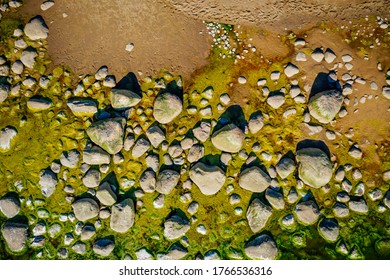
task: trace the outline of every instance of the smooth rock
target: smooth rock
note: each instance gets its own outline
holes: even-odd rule
[[[250,241],[245,244],[245,253],[249,258],[253,259],[272,260],[276,258],[278,254],[278,250],[275,241],[269,236],[265,234],[263,234]]]
[[[282,92],[278,92],[268,96],[266,101],[268,105],[270,105],[272,108],[277,109],[282,106],[285,102],[285,97],[283,93]]]
[[[107,206],[111,206],[112,205],[116,202],[117,198],[116,194],[115,193],[112,189],[112,188],[108,182],[104,182],[104,183],[100,185],[96,193],[96,197],[99,199],[100,203]]]
[[[35,97],[31,97],[27,102],[27,107],[32,111],[41,111],[49,109],[52,105],[52,101],[48,98],[40,96],[33,96]]]
[[[194,135],[199,141],[204,142],[209,138],[211,130],[211,127],[210,123],[206,122],[201,122],[199,126],[193,129],[193,133]]]
[[[255,198],[250,204],[247,210],[246,216],[248,223],[249,226],[254,233],[258,232],[264,229],[272,214],[272,209],[270,206],[266,205],[257,198]]]
[[[285,202],[284,199],[283,194],[280,193],[271,189],[272,188],[267,188],[265,193],[265,197],[271,206],[277,210],[283,210],[285,206]]]
[[[83,152],[83,162],[84,162],[91,165],[96,165],[109,164],[110,162],[110,155],[105,151],[101,148],[97,146],[95,146],[91,148],[86,148]]]
[[[42,171],[41,170],[40,179],[38,183],[41,188],[41,190],[42,194],[46,197],[50,197],[54,192],[57,184],[58,182],[57,176],[53,171],[49,169],[46,169]]]
[[[17,132],[16,128],[15,128],[11,126],[8,126],[0,130],[0,152],[5,152],[9,151],[14,141],[13,141],[17,135],[18,132]]]
[[[145,138],[141,136],[141,137],[138,138],[133,147],[132,152],[132,156],[136,158],[138,158],[144,155],[150,147],[150,142]]]
[[[166,139],[165,135],[163,131],[159,126],[155,125],[149,127],[146,132],[146,135],[154,148],[156,148]]]
[[[319,233],[323,238],[329,242],[334,242],[338,239],[339,233],[339,227],[336,219],[329,219],[325,218],[319,223],[318,228]]]
[[[85,174],[82,179],[83,184],[87,187],[90,188],[96,188],[99,186],[101,179],[101,175],[99,171],[91,168]]]
[[[311,187],[315,188],[319,188],[325,185],[329,182],[332,177],[333,170],[332,169],[332,165],[327,155],[321,150],[317,148],[304,148],[297,151],[296,157],[298,164],[298,169],[299,177],[303,182]]]
[[[7,98],[9,94],[10,89],[9,85],[1,83],[0,84],[0,103],[4,102]]]
[[[285,75],[289,78],[299,73],[299,68],[295,65],[291,63],[288,63],[284,70]]]
[[[73,202],[72,207],[75,215],[78,220],[83,222],[93,218],[97,217],[99,213],[99,207],[95,200],[94,200],[90,198],[82,198]]]
[[[94,100],[79,98],[70,98],[67,102],[67,106],[71,109],[72,113],[77,116],[85,116],[92,117],[96,112],[97,114],[97,105],[95,101]]]
[[[139,180],[140,187],[141,187],[143,191],[147,193],[151,193],[155,191],[156,187],[156,175],[154,171],[150,170],[145,170],[147,171],[143,172]]]
[[[1,232],[6,243],[8,247],[11,251],[18,252],[22,251],[25,248],[27,240],[28,232],[28,227],[26,224],[7,221],[7,222],[4,223],[2,227]]]
[[[65,151],[61,154],[60,159],[61,164],[66,167],[71,168],[76,168],[78,165],[80,157],[80,153],[76,150],[73,150],[69,151]]]
[[[15,216],[19,213],[20,209],[20,202],[18,198],[13,196],[5,195],[0,200],[0,212],[5,216],[8,218],[11,218]]]
[[[213,133],[211,140],[213,145],[218,149],[225,152],[236,153],[240,150],[243,144],[244,138],[245,140],[245,135],[242,130],[235,125],[231,123],[231,124],[226,125],[217,131]]]
[[[177,171],[167,169],[160,172],[159,173],[157,177],[156,187],[156,191],[162,194],[169,194],[178,184],[180,177],[180,175]]]
[[[111,104],[114,109],[127,109],[133,107],[138,104],[141,100],[141,97],[136,93],[130,90],[124,89],[115,89],[115,88],[111,90],[110,97]]]
[[[115,246],[115,244],[112,240],[104,238],[102,238],[96,240],[93,245],[93,251],[97,254],[101,256],[109,256],[113,250]]]
[[[201,162],[197,162],[190,170],[189,175],[191,179],[199,188],[201,192],[205,195],[213,195],[217,193],[221,189],[225,182],[226,178],[225,174],[222,169],[217,166],[210,166],[205,164]]]
[[[172,240],[179,238],[185,235],[188,230],[190,229],[190,225],[189,221],[186,217],[182,217],[176,214],[174,214],[164,222],[164,235],[167,239]]]
[[[174,119],[181,113],[183,105],[182,102],[179,97],[171,93],[167,92],[163,93],[158,94],[156,98],[154,103],[153,114],[154,118],[160,123],[162,124],[166,124],[170,122]]]
[[[24,30],[25,35],[31,40],[36,41],[34,40],[46,39],[48,35],[49,31],[49,30],[45,22],[42,17],[38,16],[33,18],[25,25]]]
[[[276,170],[279,176],[283,179],[287,178],[287,177],[295,171],[296,167],[296,165],[293,159],[286,157],[284,157],[278,162],[276,166]]]
[[[117,232],[123,233],[126,232],[133,226],[135,217],[135,209],[133,199],[132,201],[129,197],[121,202],[114,205],[113,204],[112,211],[110,221],[110,225],[111,229]]]
[[[246,169],[242,171],[239,177],[239,186],[243,188],[252,192],[257,192],[259,193],[265,191],[271,183],[271,179],[268,174],[267,174],[262,170],[258,167],[254,166],[252,167],[246,168]]]
[[[257,112],[252,113],[249,119],[248,126],[249,129],[252,134],[256,134],[257,132],[261,130],[261,129],[264,125],[264,119],[263,115],[261,111],[257,111]]]
[[[314,201],[310,200],[307,201],[303,202],[302,202],[296,205],[294,212],[296,215],[298,222],[304,225],[311,225],[317,222],[319,218],[320,214],[320,212],[317,205]]]

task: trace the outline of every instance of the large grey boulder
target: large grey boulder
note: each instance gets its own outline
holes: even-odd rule
[[[252,134],[256,134],[264,125],[264,118],[261,111],[257,111],[257,112],[252,113],[249,119],[248,126],[249,129]]]
[[[309,111],[311,116],[312,116],[320,122],[326,124],[333,120],[336,115],[340,110],[341,106],[343,102],[343,98],[342,93],[338,90],[333,89],[331,90],[327,90],[316,94],[310,98],[308,106]]]
[[[164,222],[164,235],[167,239],[172,240],[176,239],[184,235],[190,228],[190,224],[188,219],[184,217],[182,217],[176,214],[174,214]]]
[[[29,47],[22,52],[20,60],[27,68],[33,68],[36,62],[36,58],[38,55],[38,54],[35,48]]]
[[[83,152],[83,161],[88,164],[92,165],[96,165],[109,164],[110,162],[110,155],[105,151],[101,148],[97,146],[95,146],[90,148],[86,148]]]
[[[99,171],[91,168],[85,174],[82,179],[83,184],[87,187],[90,188],[96,188],[99,186],[101,179],[101,175]]]
[[[143,172],[139,180],[140,187],[141,187],[143,191],[147,193],[151,193],[155,191],[156,187],[156,175],[154,171],[150,170],[147,170]]]
[[[328,157],[321,149],[315,148],[304,148],[297,151],[296,158],[298,162],[298,169],[299,177],[303,182],[311,187],[315,188],[319,188],[327,184],[330,180],[333,172],[331,163]]]
[[[31,97],[27,102],[27,106],[29,110],[34,111],[41,111],[46,110],[52,107],[52,103],[51,99],[45,97],[39,96],[33,96],[35,97]]]
[[[319,233],[323,238],[329,242],[334,242],[338,239],[339,233],[339,226],[337,222],[337,221],[338,220],[325,218],[319,223],[318,228]]]
[[[239,186],[243,188],[252,192],[262,192],[266,189],[267,189],[271,182],[271,177],[258,167],[254,166],[251,167],[247,168],[241,172],[239,179]]]
[[[50,197],[54,192],[57,184],[58,182],[57,176],[53,171],[49,169],[46,169],[42,171],[41,170],[40,179],[38,183],[40,185],[42,194],[46,197]]]
[[[0,84],[0,103],[4,102],[7,99],[10,89],[9,85],[1,83]]]
[[[84,221],[97,217],[99,213],[99,207],[95,200],[94,200],[90,198],[81,198],[83,199],[76,200],[72,205],[73,210],[76,217],[79,221]]]
[[[154,103],[153,114],[154,118],[160,123],[162,124],[166,124],[170,122],[180,114],[182,110],[183,105],[182,102],[179,97],[171,93],[167,92],[163,93],[158,94],[156,98]]]
[[[269,236],[265,234],[259,236],[245,244],[245,252],[248,257],[252,259],[272,260],[276,258],[278,254],[278,250],[275,241]]]
[[[8,218],[11,218],[15,216],[19,213],[20,209],[20,203],[19,199],[13,196],[7,195],[6,195],[0,199],[0,212],[5,216]]]
[[[156,148],[166,139],[165,135],[163,131],[159,126],[155,125],[149,127],[146,132],[146,135],[154,148]]]
[[[180,174],[176,171],[167,169],[160,172],[159,173],[157,177],[156,187],[156,191],[162,194],[168,194],[176,187],[178,183],[180,178]]]
[[[110,228],[115,231],[121,233],[123,233],[127,231],[133,226],[135,217],[135,209],[133,200],[129,198],[128,198],[118,203],[116,203],[116,204],[112,206],[110,222]]]
[[[73,150],[69,151],[65,151],[61,154],[60,159],[61,164],[66,167],[71,168],[76,168],[78,165],[80,157],[80,153],[76,150]]]
[[[136,105],[141,101],[141,97],[136,93],[130,90],[124,89],[115,89],[115,88],[111,90],[110,96],[111,104],[114,109],[127,109]]]
[[[25,26],[24,31],[25,35],[31,40],[35,40],[46,39],[48,35],[49,31],[49,30],[45,22],[42,17],[38,16],[31,19],[30,20]]]
[[[113,205],[116,201],[117,200],[117,196],[108,182],[103,182],[99,187],[96,193],[96,197],[97,197],[101,204],[108,206],[109,206]]]
[[[111,240],[107,238],[102,238],[96,240],[93,245],[93,251],[97,254],[101,256],[109,256],[113,250],[115,246],[115,243]]]
[[[317,222],[319,218],[320,214],[320,212],[317,205],[314,201],[310,200],[307,201],[303,202],[302,202],[296,205],[294,212],[295,212],[298,222],[304,225],[311,225]]]
[[[231,123],[214,132],[211,139],[213,145],[218,149],[225,152],[233,153],[237,153],[242,147],[245,137],[245,135],[242,130],[232,123]]]
[[[83,116],[92,117],[96,112],[97,114],[97,105],[95,101],[94,100],[78,98],[70,98],[67,102],[67,106],[71,109],[72,113],[76,116]]]
[[[1,230],[4,240],[5,240],[8,247],[11,251],[18,252],[22,251],[25,247],[27,239],[28,232],[28,228],[27,224],[7,221],[8,222],[5,222]]]
[[[280,160],[276,166],[276,170],[279,176],[283,179],[287,178],[287,177],[295,171],[296,167],[294,160],[290,158],[286,157]]]
[[[199,188],[202,193],[206,195],[213,195],[221,189],[225,182],[226,178],[225,174],[222,169],[217,166],[210,166],[205,164],[201,162],[197,162],[190,170],[189,175],[191,179]]]
[[[255,198],[251,203],[248,208],[247,211],[246,216],[248,223],[249,226],[254,233],[258,232],[265,228],[266,225],[272,214],[272,209],[270,206],[266,205],[257,198]]]
[[[87,133],[93,142],[98,145],[109,153],[112,154],[116,154],[121,150],[123,146],[124,130],[126,123],[125,118],[109,118],[94,123],[87,129]]]
[[[11,126],[8,126],[0,130],[0,151],[5,152],[9,151],[14,138],[17,136],[17,129]]]

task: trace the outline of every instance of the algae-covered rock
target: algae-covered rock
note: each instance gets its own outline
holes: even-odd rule
[[[213,133],[211,140],[214,146],[218,149],[225,152],[233,153],[237,153],[242,147],[245,136],[242,130],[235,125],[236,124],[231,123],[231,124],[226,125]]]
[[[109,118],[94,123],[87,129],[87,133],[93,142],[98,145],[109,153],[114,154],[118,153],[122,148],[123,146],[124,130],[126,122],[124,118]]]
[[[164,92],[157,95],[157,96],[154,103],[153,114],[154,118],[160,123],[162,124],[166,124],[170,122],[174,119],[181,113],[183,105],[182,102],[179,97],[173,94],[168,92]]]
[[[333,89],[331,90],[327,90],[316,94],[310,98],[308,106],[309,111],[312,116],[320,122],[326,124],[333,120],[336,115],[340,110],[341,106],[343,102],[343,98],[342,93],[338,90]]]
[[[199,188],[202,193],[206,195],[213,195],[219,191],[224,184],[226,179],[225,174],[222,169],[217,166],[213,166],[207,165],[201,162],[197,162],[190,170],[189,175],[191,179]]]
[[[311,187],[315,188],[319,188],[327,184],[330,180],[332,176],[332,165],[328,157],[321,149],[315,148],[304,148],[297,151],[296,157],[299,165],[298,169],[299,177],[303,182]]]

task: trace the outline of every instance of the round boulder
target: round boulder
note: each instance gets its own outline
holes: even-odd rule
[[[304,225],[311,225],[317,222],[319,218],[320,214],[320,212],[317,205],[314,201],[310,200],[304,202],[302,202],[296,205],[294,212],[295,212],[298,222],[299,222]]]
[[[117,231],[115,232],[123,233],[127,231],[133,226],[134,222],[135,214],[135,210],[133,201],[129,198],[128,198],[119,203],[113,205],[112,210],[110,222],[110,226],[112,230]]]
[[[162,124],[166,124],[170,122],[180,114],[182,110],[183,105],[182,102],[179,97],[171,93],[167,92],[163,93],[160,93],[156,98],[154,103],[153,114],[154,118],[160,123]]]
[[[213,195],[219,191],[224,184],[226,179],[225,174],[222,169],[217,166],[210,166],[205,164],[201,162],[197,162],[190,170],[189,175],[191,179],[199,188],[202,193],[206,195]]]
[[[220,129],[213,133],[211,140],[213,145],[218,149],[225,152],[234,153],[238,153],[241,148],[243,144],[244,138],[245,140],[245,135],[242,130],[235,125],[231,123],[231,124],[226,125]]]
[[[99,207],[97,203],[93,199],[89,198],[83,198],[74,202],[72,205],[73,210],[76,217],[79,221],[84,221],[97,217],[99,213]]]
[[[330,180],[332,176],[332,165],[328,157],[321,149],[315,148],[304,148],[297,151],[296,157],[299,165],[298,169],[299,177],[303,182],[311,187],[315,188],[319,188],[327,184]]]
[[[269,236],[265,234],[263,234],[248,242],[245,246],[245,252],[248,257],[252,259],[272,260],[276,258],[278,254],[278,250],[275,241]]]
[[[341,106],[343,102],[343,98],[342,93],[338,90],[333,89],[331,90],[327,90],[316,94],[310,98],[308,106],[309,112],[312,116],[320,122],[326,124],[333,120],[336,115],[340,110]]]
[[[28,227],[26,224],[20,223],[11,222],[7,221],[3,226],[1,230],[3,236],[5,241],[6,241],[8,247],[11,251],[18,252],[23,250],[26,244],[27,238]]]
[[[267,174],[262,170],[258,167],[254,166],[249,168],[248,168],[241,172],[239,179],[239,185],[244,189],[248,190],[252,192],[262,192],[266,189],[267,189],[271,182],[271,179],[268,174]]]
[[[180,178],[180,174],[177,172],[173,170],[168,170],[168,169],[160,172],[157,177],[156,187],[156,191],[162,194],[168,194],[176,187],[178,183]]]

